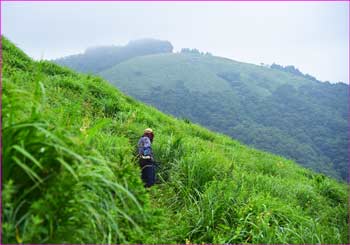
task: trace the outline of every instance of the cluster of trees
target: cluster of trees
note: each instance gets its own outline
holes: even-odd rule
[[[273,63],[270,67],[272,69],[280,70],[283,71],[288,72],[292,74],[304,77],[311,80],[317,81],[317,79],[311,75],[302,73],[299,69],[292,65],[290,65],[284,66]]]
[[[181,53],[185,54],[189,54],[202,55],[212,56],[213,55],[209,52],[202,52],[197,49],[193,48],[195,49],[186,48],[182,48],[181,51]]]

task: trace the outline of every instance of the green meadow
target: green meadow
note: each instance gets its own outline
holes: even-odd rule
[[[2,36],[2,155],[2,243],[235,243],[349,243],[348,200],[348,186],[344,183],[301,167],[293,161],[248,147],[224,135],[212,132],[189,121],[177,119],[128,97],[104,80],[96,76],[80,74],[46,61],[35,62]],[[147,191],[143,186],[135,153],[137,141],[147,126],[156,131],[153,146],[155,156],[159,164],[157,184]]]

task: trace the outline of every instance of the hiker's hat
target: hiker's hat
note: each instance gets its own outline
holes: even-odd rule
[[[153,130],[150,128],[146,128],[144,131],[145,135],[147,133],[153,133]]]

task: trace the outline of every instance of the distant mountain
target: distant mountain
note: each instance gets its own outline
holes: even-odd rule
[[[334,177],[345,180],[347,176],[347,165],[348,161],[347,142],[348,84],[333,84],[320,82],[308,74],[304,74],[293,66],[284,67],[276,64],[268,67],[243,63],[202,53],[195,49],[183,49],[181,53],[165,53],[141,56],[121,62],[110,68],[97,73],[112,83],[126,93],[167,113],[196,122],[218,132],[221,132],[252,146],[288,157],[307,167]]]
[[[147,55],[152,54],[167,53],[172,52],[173,48],[170,42],[166,41],[162,41],[153,39],[141,39],[139,40],[131,41],[125,46],[104,46],[89,48],[82,54],[73,55],[58,59],[52,61],[56,63],[61,65],[70,67],[75,70],[81,72],[86,72],[95,73],[111,67],[121,62],[137,56]]]

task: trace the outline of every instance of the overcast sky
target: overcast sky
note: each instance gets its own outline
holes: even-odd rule
[[[323,81],[327,80],[333,82],[343,81],[348,83],[349,51],[349,10],[347,2],[210,2],[73,2],[2,2],[2,33],[32,57],[36,59],[50,59],[83,52],[87,47],[101,45],[124,45],[130,40],[142,38],[154,38],[164,40],[169,40],[177,51],[183,48],[196,48],[202,51],[244,62],[258,64],[263,63],[270,64],[274,62],[283,65],[296,65],[303,73],[308,73]]]

